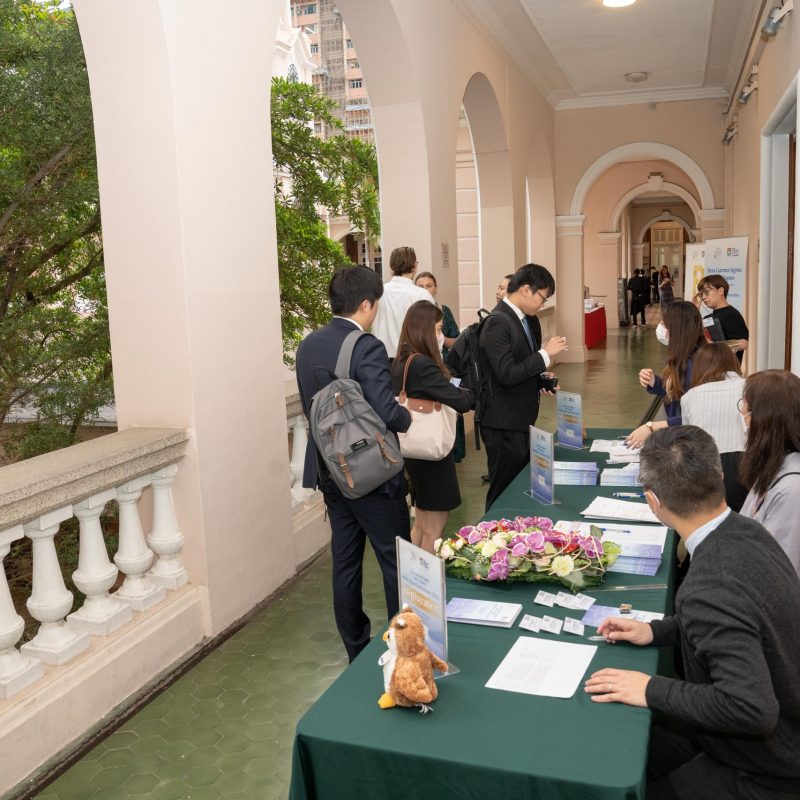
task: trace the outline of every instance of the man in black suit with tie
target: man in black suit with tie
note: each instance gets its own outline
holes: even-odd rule
[[[309,437],[304,468],[303,487],[321,489],[332,528],[331,548],[333,568],[334,616],[350,661],[369,643],[370,622],[362,607],[362,564],[366,538],[370,540],[382,572],[389,619],[399,610],[395,537],[410,540],[410,523],[406,501],[407,487],[402,471],[367,495],[354,499],[344,498],[318,455],[313,438]],[[296,372],[302,406],[307,418],[313,395],[331,381],[343,340],[354,330],[368,330],[376,316],[383,287],[379,274],[365,267],[354,266],[337,269],[329,284],[329,297],[334,317],[330,323],[308,335],[297,351]],[[370,333],[358,339],[353,350],[349,376],[360,384],[365,398],[391,431],[404,433],[412,423],[410,413],[397,403],[391,385],[388,356],[384,344]]]
[[[539,410],[540,377],[545,375],[553,357],[566,348],[566,338],[554,337],[541,347],[541,326],[536,315],[555,291],[555,281],[550,272],[540,265],[528,264],[518,269],[509,282],[506,295],[486,319],[481,330],[479,346],[482,372],[487,382],[480,432],[486,446],[488,460],[489,486],[486,501],[487,510],[529,461],[529,426],[535,424]]]

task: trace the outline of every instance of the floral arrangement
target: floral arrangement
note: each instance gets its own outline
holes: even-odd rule
[[[517,517],[513,520],[505,519],[481,522],[474,526],[463,527],[453,537],[437,540],[434,547],[435,553],[444,560],[448,574],[462,579],[491,581],[558,582],[576,592],[603,582],[608,567],[612,565],[621,551],[620,547],[612,542],[601,542],[601,531],[592,525],[589,536],[555,530],[551,519],[543,517]]]

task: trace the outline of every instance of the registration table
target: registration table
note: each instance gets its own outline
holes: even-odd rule
[[[605,306],[601,305],[589,311],[584,311],[584,343],[587,348],[591,349],[606,339],[607,335],[607,326]]]
[[[520,635],[598,646],[587,675],[606,666],[656,673],[659,665],[659,650],[597,642],[567,634],[532,634],[517,627],[522,614],[581,617],[582,611],[534,606],[533,598],[538,590],[558,591],[558,585],[546,583],[479,583],[447,578],[447,596],[522,603],[524,610],[511,629],[448,623],[449,658],[461,671],[438,681],[439,695],[430,714],[420,715],[416,709],[379,709],[377,702],[383,691],[383,673],[377,662],[386,647],[379,635],[298,722],[293,755],[291,800],[371,798],[407,800],[416,797],[446,800],[461,798],[558,798],[562,800],[618,800],[643,797],[650,710],[615,704],[596,704],[580,688],[570,700],[542,697],[485,688],[485,684]],[[670,612],[675,534],[669,533],[660,570],[654,577],[610,573],[602,586],[584,591],[602,605],[617,606],[624,601],[641,610]],[[546,506],[526,495],[530,481],[525,469],[483,519],[535,515],[567,520],[581,519],[579,512],[596,496],[611,496],[614,487],[556,486],[557,506]],[[604,460],[603,454],[556,448],[556,460]],[[598,438],[611,438],[621,431],[589,431]],[[630,591],[627,586],[654,587]],[[587,626],[586,636],[596,632]]]

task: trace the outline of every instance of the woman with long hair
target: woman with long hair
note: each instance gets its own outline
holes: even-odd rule
[[[658,288],[660,296],[662,316],[664,316],[669,305],[674,302],[674,281],[667,265],[662,265],[658,278]]]
[[[729,346],[720,342],[700,346],[693,357],[692,386],[681,398],[682,424],[700,427],[711,435],[720,452],[727,503],[735,511],[740,511],[748,491],[739,480],[739,466],[746,439],[737,405],[743,393],[745,383],[738,360]]]
[[[692,363],[695,352],[705,342],[700,312],[693,303],[685,301],[674,301],[667,306],[663,322],[667,344],[667,362],[661,375],[656,375],[650,367],[639,372],[639,382],[649,393],[663,397],[666,421],[648,422],[634,430],[626,439],[628,446],[640,448],[655,429],[682,424],[681,409],[681,398],[692,386]]]
[[[406,362],[412,357],[406,377],[406,393],[408,397],[437,401],[461,413],[469,410],[475,405],[472,393],[453,384],[441,355],[443,314],[440,308],[426,301],[418,301],[409,308],[402,327],[396,356],[391,372],[394,391],[398,395],[402,389]],[[461,499],[452,449],[445,457],[437,461],[408,458],[403,459],[412,485],[412,494],[416,510],[411,536],[413,543],[432,553],[435,540],[441,537],[450,511],[460,505]]]
[[[433,298],[435,303],[442,311],[443,316],[442,323],[442,331],[444,338],[444,345],[442,349],[442,356],[444,361],[460,333],[455,317],[449,307],[441,303],[437,300],[438,284],[435,276],[430,272],[425,271],[418,274],[415,279],[415,284],[427,290]],[[465,431],[463,418],[459,415],[456,430],[456,438],[454,446],[454,459],[457,464],[465,457],[466,449]]]
[[[744,393],[739,405],[743,425],[747,428],[747,442],[740,466],[740,479],[750,491],[740,513],[758,521],[772,534],[787,554],[796,570],[800,574],[800,377],[788,371],[772,369],[750,375],[745,382]]]

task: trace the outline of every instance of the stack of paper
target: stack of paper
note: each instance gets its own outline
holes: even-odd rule
[[[448,603],[446,609],[446,616],[448,621],[510,628],[522,610],[522,604],[476,600],[461,598],[452,598]]]
[[[629,463],[624,467],[616,469],[606,467],[600,475],[600,486],[639,486],[639,463],[638,462]]]
[[[554,480],[555,484],[567,485],[597,485],[598,465],[592,461],[569,462],[565,461],[556,461],[554,464]]]
[[[614,526],[605,526],[602,541],[613,541],[621,547],[622,551],[614,564],[610,567],[609,571],[618,573],[654,576],[660,567],[667,531],[665,526],[654,527],[633,525],[628,527]]]
[[[610,498],[596,497],[588,507],[581,512],[582,516],[600,519],[623,520],[658,523],[659,521],[646,503],[636,502],[629,502]]]
[[[639,449],[630,448],[625,444],[623,440],[602,440],[598,439],[593,441],[589,452],[605,452],[609,454],[609,463],[614,464],[623,464],[639,462],[640,458],[640,453]]]

